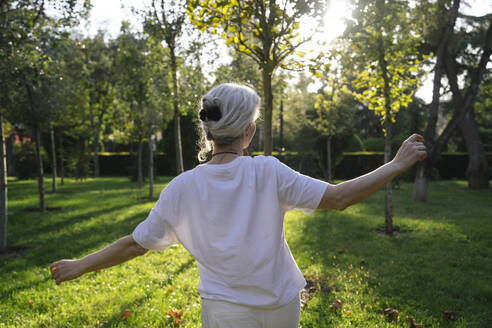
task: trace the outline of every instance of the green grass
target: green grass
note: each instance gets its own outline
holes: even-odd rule
[[[295,210],[286,215],[286,236],[294,256],[307,279],[314,283],[315,289],[301,314],[301,327],[408,327],[406,320],[409,315],[426,327],[492,327],[492,191],[469,191],[463,181],[432,182],[426,203],[411,202],[411,184],[401,183],[401,189],[394,191],[395,223],[401,231],[394,237],[387,237],[377,232],[383,222],[383,192],[378,193],[364,202],[340,212],[319,210],[309,217]],[[77,182],[69,179],[57,194],[47,194],[47,206],[61,209],[44,213],[26,211],[38,204],[35,181],[9,181],[9,244],[26,248],[21,252],[0,255],[0,327],[173,327],[173,320],[165,313],[171,309],[184,311],[181,327],[200,327],[200,299],[196,290],[198,272],[191,256],[180,246],[170,248],[164,252],[151,252],[130,262],[56,286],[50,278],[48,267],[51,262],[63,258],[76,258],[86,255],[131,232],[138,223],[145,218],[155,202],[143,199],[148,189],[139,190],[126,178],[101,178]],[[390,321],[382,314],[385,307],[395,307],[400,313],[399,319]],[[441,315],[445,309],[456,312],[457,321],[449,322]],[[155,190],[160,191],[171,178],[159,177]],[[332,310],[328,307],[337,298],[343,302],[342,309]],[[131,311],[130,317],[125,321],[121,315],[126,308]],[[51,190],[47,180],[46,189]]]

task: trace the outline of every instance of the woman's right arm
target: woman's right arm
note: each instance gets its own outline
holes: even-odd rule
[[[55,262],[50,266],[50,270],[57,284],[60,285],[62,282],[75,279],[86,273],[113,266],[120,264],[141,255],[145,254],[148,250],[142,247],[137,243],[130,234],[103,249],[89,255],[81,259],[71,260],[62,260]]]
[[[425,159],[426,155],[425,145],[423,144],[424,140],[420,135],[415,134],[404,141],[393,160],[373,171],[357,178],[343,182],[337,185],[328,185],[318,207],[320,209],[331,209],[342,210],[367,198],[384,186],[397,176],[411,167],[419,160]]]

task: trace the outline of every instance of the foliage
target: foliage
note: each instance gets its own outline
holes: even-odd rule
[[[492,232],[490,190],[476,192],[467,190],[465,181],[447,181],[434,183],[430,189],[431,197],[442,201],[414,204],[411,200],[411,184],[403,183],[393,196],[401,209],[395,221],[399,228],[397,237],[389,238],[378,233],[383,194],[379,192],[367,200],[344,211],[316,211],[311,217],[297,211],[288,211],[285,222],[286,239],[301,270],[313,287],[301,315],[301,326],[309,327],[406,325],[407,315],[428,327],[443,327],[451,325],[458,328],[487,326],[491,305],[490,293],[492,264],[487,256],[492,251],[488,237]],[[160,327],[172,326],[174,320],[164,314],[169,311],[183,311],[180,328],[200,326],[200,298],[195,288],[199,278],[194,261],[182,246],[172,247],[164,252],[152,252],[124,264],[82,277],[75,281],[56,286],[50,276],[48,265],[59,258],[78,258],[103,247],[129,233],[148,215],[154,203],[140,200],[146,194],[125,178],[101,178],[77,182],[69,178],[57,194],[48,195],[51,204],[63,210],[48,213],[26,212],[24,208],[36,205],[36,181],[9,181],[10,209],[12,218],[9,222],[10,239],[13,245],[27,247],[13,256],[1,255],[0,280],[0,326],[59,327],[105,326]],[[391,324],[382,311],[389,306],[399,310],[399,317]],[[455,311],[457,320],[449,323],[442,315],[442,311]],[[156,189],[161,190],[171,179],[167,177],[158,179]],[[329,305],[339,298],[344,305],[338,310],[330,310]],[[127,308],[130,313],[126,319],[122,316]]]
[[[187,11],[191,21],[201,31],[207,30],[214,34],[220,34],[222,38],[238,52],[248,55],[259,65],[262,70],[266,70],[271,73],[279,64],[288,68],[288,64],[284,62],[288,56],[294,52],[298,47],[311,39],[301,36],[299,30],[301,17],[308,16],[315,20],[320,18],[324,10],[324,3],[320,1],[287,1],[283,3],[267,0],[258,1],[238,0],[230,2],[216,1],[203,1],[191,0]],[[297,62],[290,62],[294,66],[303,66]],[[298,52],[299,57],[304,57],[304,53]]]
[[[270,155],[273,149],[272,117],[273,109],[272,76],[276,68],[280,66],[285,68],[292,67],[299,68],[304,66],[299,60],[292,59],[288,62],[288,58],[300,46],[308,41],[311,37],[302,37],[299,32],[301,17],[309,16],[315,21],[320,18],[324,10],[324,1],[298,1],[292,0],[281,3],[271,0],[252,1],[248,0],[238,0],[231,2],[217,1],[213,0],[207,1],[191,0],[189,4],[187,11],[191,21],[201,31],[209,31],[214,34],[219,34],[226,41],[226,45],[231,45],[235,50],[248,56],[256,62],[262,72],[262,80],[264,104],[264,146],[265,154]],[[297,54],[300,58],[304,57],[304,53],[298,51]]]
[[[16,171],[16,176],[20,179],[31,179],[36,177],[36,172],[34,169],[36,166],[36,160],[35,147],[33,143],[27,142],[22,142],[20,145],[16,144],[14,145],[13,154],[15,162],[14,164]]]
[[[407,107],[412,100],[412,96],[420,84],[420,77],[423,61],[418,48],[422,38],[416,35],[410,18],[410,9],[407,2],[401,1],[385,2],[384,0],[374,1],[356,1],[353,13],[353,20],[349,21],[346,36],[350,41],[350,49],[343,59],[347,60],[359,70],[357,77],[353,82],[354,90],[354,97],[378,115],[383,123],[388,119],[395,123],[395,115],[402,108]]]

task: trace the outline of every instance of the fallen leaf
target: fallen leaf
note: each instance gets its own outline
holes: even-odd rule
[[[389,318],[397,318],[399,316],[399,312],[395,309],[390,307],[383,310],[384,315]]]
[[[175,319],[179,319],[181,318],[183,314],[183,310],[177,311],[175,311],[172,309],[167,312],[166,313],[166,314]]]
[[[348,315],[352,315],[352,311],[345,311],[345,314]]]
[[[33,301],[32,300],[28,300],[27,302],[30,307],[33,307]]]
[[[446,310],[448,311],[443,311],[442,315],[443,315],[444,318],[451,321],[455,321],[456,319],[456,315],[454,311],[450,311]]]
[[[127,320],[130,315],[130,313],[131,313],[129,309],[125,309],[122,314],[123,319],[126,320]]]
[[[97,272],[95,273],[100,274],[101,273],[101,269],[99,269],[95,271]]]
[[[340,254],[341,254],[345,252],[345,249],[344,250],[343,248],[336,251]]]
[[[423,328],[423,325],[421,324],[416,323],[412,317],[408,317],[407,320],[407,321],[410,326],[410,327],[415,328]]]
[[[338,300],[336,300],[328,307],[331,309],[337,309],[342,308],[343,304],[340,300],[336,299]]]

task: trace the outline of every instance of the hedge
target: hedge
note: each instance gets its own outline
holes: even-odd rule
[[[344,153],[335,168],[334,177],[337,179],[350,179],[364,174],[373,170],[382,165],[384,161],[383,152],[351,152],[349,153]],[[100,171],[100,176],[136,176],[136,160],[135,156],[128,153],[103,153],[99,155]],[[274,153],[274,156],[293,169],[310,176],[320,178],[325,178],[321,165],[326,165],[320,162],[319,157],[316,153],[311,153],[284,152],[282,153]],[[466,179],[466,170],[468,163],[468,155],[465,153],[443,153],[436,166],[436,172],[433,174],[435,178],[448,179]],[[163,153],[157,153],[154,158],[154,162],[155,174],[161,176],[171,176],[176,174],[174,156],[169,156]],[[148,175],[147,168],[148,156],[143,156],[144,177]],[[492,153],[488,152],[487,156],[492,178]],[[45,172],[50,174],[50,163],[45,161]],[[413,180],[413,172],[410,172],[403,178]],[[32,167],[33,172],[35,175],[35,167]],[[258,152],[252,155],[259,155]]]
[[[344,153],[342,159],[336,166],[334,175],[336,179],[348,179],[356,177],[371,171],[375,169],[384,163],[384,154],[381,152],[352,152],[350,153]],[[304,174],[315,177],[324,178],[323,171],[317,153],[310,153],[285,152],[273,154],[281,161],[292,168]],[[436,166],[438,174],[438,178],[445,179],[466,179],[466,170],[468,163],[468,155],[465,153],[443,153]],[[135,170],[135,157],[125,154],[105,154],[99,157],[101,175],[131,175]],[[157,175],[175,175],[174,158],[161,153],[155,156],[155,166]],[[487,153],[487,158],[489,163],[489,167],[492,168],[492,153]],[[144,174],[147,175],[146,168],[147,157],[144,157]]]

